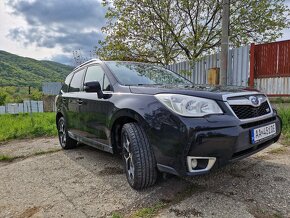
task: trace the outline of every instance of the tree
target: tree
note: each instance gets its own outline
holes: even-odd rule
[[[102,59],[146,61],[147,62],[160,63],[166,65],[170,63],[182,60],[195,60],[205,54],[218,50],[220,46],[221,26],[221,12],[222,0],[152,0],[105,0],[104,5],[108,8],[106,16],[107,20],[107,26],[102,29],[106,36],[105,40],[99,42],[101,47],[97,49],[97,55]],[[254,42],[258,43],[272,41],[281,36],[282,29],[289,27],[290,23],[289,19],[290,11],[288,7],[284,4],[284,0],[237,0],[231,1],[230,30],[230,35],[231,45],[235,47]]]

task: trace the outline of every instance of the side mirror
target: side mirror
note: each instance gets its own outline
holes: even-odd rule
[[[87,92],[91,92],[89,93],[96,92],[98,96],[98,98],[103,98],[104,96],[103,92],[102,91],[100,83],[97,81],[93,81],[91,82],[86,82],[84,85],[84,91]]]

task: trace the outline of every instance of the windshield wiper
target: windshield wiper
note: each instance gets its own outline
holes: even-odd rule
[[[158,84],[157,83],[155,84],[135,84],[138,86],[149,86],[162,85],[166,85],[164,84],[160,84],[162,83]]]

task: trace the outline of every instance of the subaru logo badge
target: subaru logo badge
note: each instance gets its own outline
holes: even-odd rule
[[[260,102],[259,103],[259,99],[255,96],[250,96],[249,99],[251,103],[255,106],[258,106]]]

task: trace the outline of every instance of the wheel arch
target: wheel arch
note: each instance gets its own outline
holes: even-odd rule
[[[133,110],[129,109],[122,109],[115,113],[111,120],[110,124],[111,138],[111,144],[113,148],[114,153],[118,153],[121,151],[120,145],[121,130],[124,124],[133,122],[137,123],[146,130],[148,126],[148,124],[142,116],[137,112]]]

